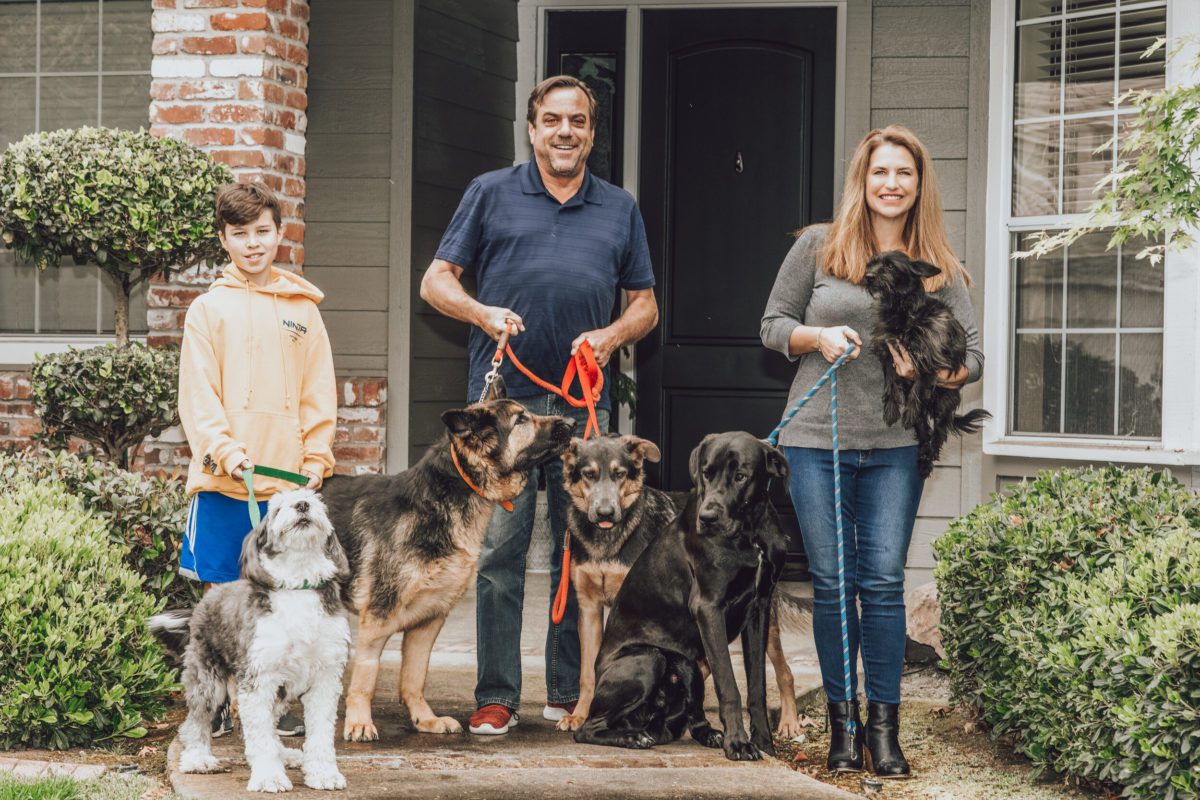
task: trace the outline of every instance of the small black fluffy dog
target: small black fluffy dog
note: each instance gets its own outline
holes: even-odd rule
[[[873,335],[873,349],[883,368],[885,383],[883,396],[884,418],[889,426],[898,422],[917,432],[919,473],[924,478],[929,476],[949,434],[975,433],[991,414],[981,408],[957,416],[960,391],[937,386],[938,373],[943,370],[955,372],[964,366],[966,355],[966,332],[943,301],[925,290],[923,280],[939,274],[939,268],[927,262],[910,260],[902,251],[878,253],[868,264],[863,286],[879,303],[879,316]],[[911,381],[898,377],[893,366],[887,342],[898,343],[909,351],[916,373]]]

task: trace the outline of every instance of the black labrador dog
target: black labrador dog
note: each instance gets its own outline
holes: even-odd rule
[[[640,749],[676,740],[686,727],[696,740],[709,747],[722,747],[730,760],[756,760],[773,751],[766,707],[765,674],[766,645],[772,595],[785,562],[786,540],[767,495],[770,478],[785,479],[789,470],[781,452],[745,432],[709,434],[690,455],[693,486],[682,512],[633,564],[614,602],[597,661],[597,684],[589,718],[575,734],[575,741]],[[748,738],[728,645],[740,635],[746,670],[751,734]],[[712,729],[703,713],[704,681],[698,662],[705,658],[714,678],[724,733]]]

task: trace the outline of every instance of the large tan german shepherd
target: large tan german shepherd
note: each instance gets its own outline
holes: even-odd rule
[[[497,502],[514,499],[524,487],[530,468],[564,452],[576,424],[568,418],[534,415],[515,402],[505,399],[503,383],[497,378],[489,400],[441,415],[448,432],[411,468],[395,476],[334,477],[327,481],[321,493],[351,567],[351,579],[343,585],[342,600],[359,618],[343,733],[345,740],[367,741],[379,738],[370,713],[382,651],[392,634],[404,632],[399,693],[418,731],[429,733],[460,733],[459,721],[435,715],[423,696],[431,650],[447,616],[474,578],[486,528]]]

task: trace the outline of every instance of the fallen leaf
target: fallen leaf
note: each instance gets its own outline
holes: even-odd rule
[[[948,706],[939,706],[941,707],[936,707],[930,710],[930,715],[936,718],[943,718],[949,715],[952,711],[952,707]]]
[[[793,759],[793,763],[802,763],[807,761],[808,757],[806,753],[802,751],[798,751],[795,755]]]
[[[979,729],[979,723],[974,720],[970,720],[964,723],[963,728],[964,733],[971,734],[976,733]]]

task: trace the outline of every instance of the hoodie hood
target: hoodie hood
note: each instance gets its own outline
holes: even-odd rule
[[[297,274],[271,266],[270,271],[271,279],[266,286],[260,287],[250,282],[232,262],[223,269],[222,275],[213,282],[212,287],[246,288],[263,293],[276,295],[282,297],[303,297],[320,304],[325,295],[315,286]]]

